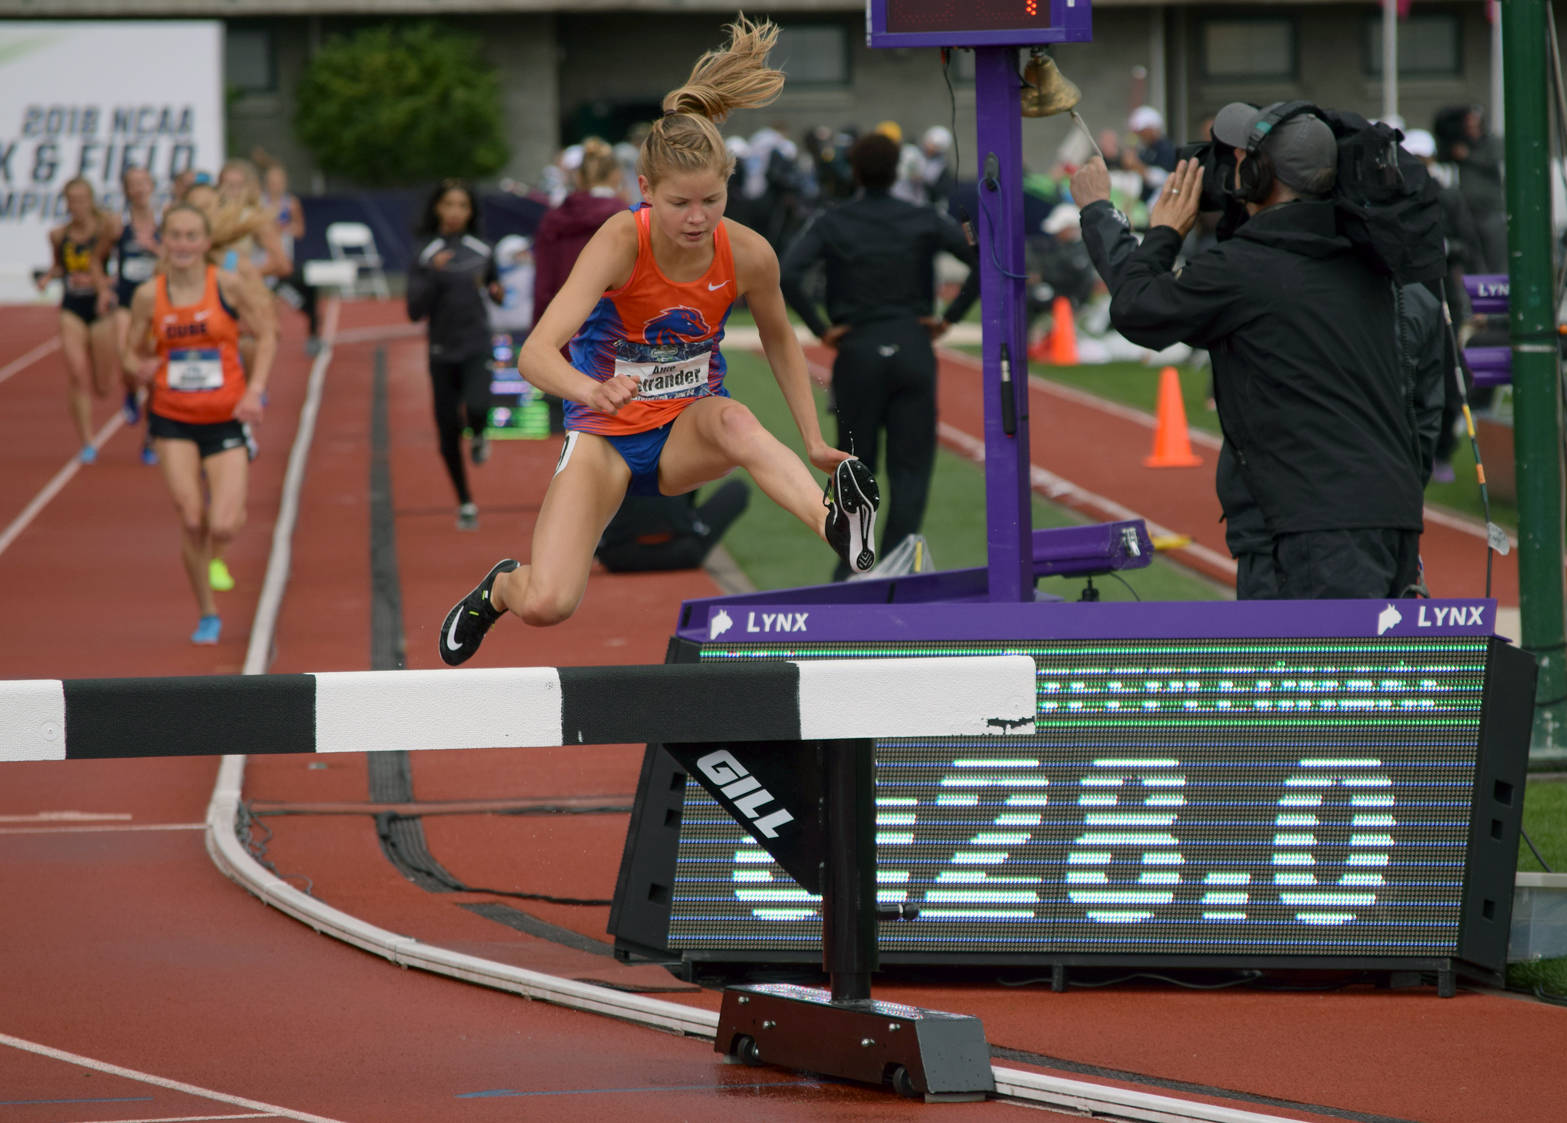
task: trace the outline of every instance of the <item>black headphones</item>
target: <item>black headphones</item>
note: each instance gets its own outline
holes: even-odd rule
[[[1271,158],[1262,146],[1276,127],[1296,116],[1314,111],[1315,107],[1311,102],[1297,100],[1280,103],[1265,113],[1254,123],[1247,136],[1244,149],[1248,157],[1239,165],[1237,197],[1247,203],[1261,204],[1271,192],[1275,178],[1275,170]]]

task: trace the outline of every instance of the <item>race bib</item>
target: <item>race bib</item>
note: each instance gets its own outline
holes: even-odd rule
[[[183,392],[205,392],[221,389],[224,381],[221,352],[217,348],[171,351],[168,362],[168,385],[171,390]]]
[[[639,377],[641,386],[634,400],[659,400],[698,396],[703,393],[708,383],[712,354],[711,348],[688,355],[679,355],[677,347],[662,348],[656,347],[651,349],[652,358],[647,361],[617,357],[614,374]],[[661,355],[666,350],[672,354]]]
[[[154,275],[157,263],[157,258],[144,256],[128,256],[121,259],[120,276],[122,280],[129,282],[140,283],[150,279]]]

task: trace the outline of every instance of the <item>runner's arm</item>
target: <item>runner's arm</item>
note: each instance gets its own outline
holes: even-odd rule
[[[256,279],[248,279],[236,273],[219,271],[218,284],[223,297],[253,332],[256,344],[251,366],[247,373],[247,389],[235,411],[235,420],[257,422],[261,417],[261,400],[267,385],[277,349],[277,335],[273,300],[270,291]]]

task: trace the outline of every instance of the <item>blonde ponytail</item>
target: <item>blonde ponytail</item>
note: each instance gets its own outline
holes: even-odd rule
[[[780,29],[768,20],[757,24],[742,15],[726,28],[730,38],[723,48],[706,52],[698,61],[684,84],[663,97],[664,116],[654,123],[639,155],[638,172],[654,184],[666,173],[712,170],[727,180],[735,162],[716,126],[734,109],[759,107],[771,103],[781,92],[785,78],[783,71],[767,66],[767,56],[776,43]]]

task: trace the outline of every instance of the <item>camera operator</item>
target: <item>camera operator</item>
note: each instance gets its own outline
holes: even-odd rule
[[[1196,221],[1205,170],[1199,158],[1181,160],[1153,206],[1148,234],[1139,246],[1110,204],[1106,169],[1097,159],[1079,170],[1071,180],[1087,246],[1112,293],[1111,322],[1130,340],[1157,350],[1179,341],[1211,351],[1218,414],[1224,435],[1215,482],[1236,560],[1239,599],[1397,597],[1418,589],[1423,482],[1428,475],[1442,400],[1441,323],[1435,299],[1419,285],[1397,286],[1338,233],[1332,195],[1337,169],[1337,144],[1332,128],[1313,114],[1290,117],[1271,129],[1266,110],[1232,102],[1214,120],[1214,167],[1244,203],[1244,218],[1230,237],[1174,268],[1182,242]]]

